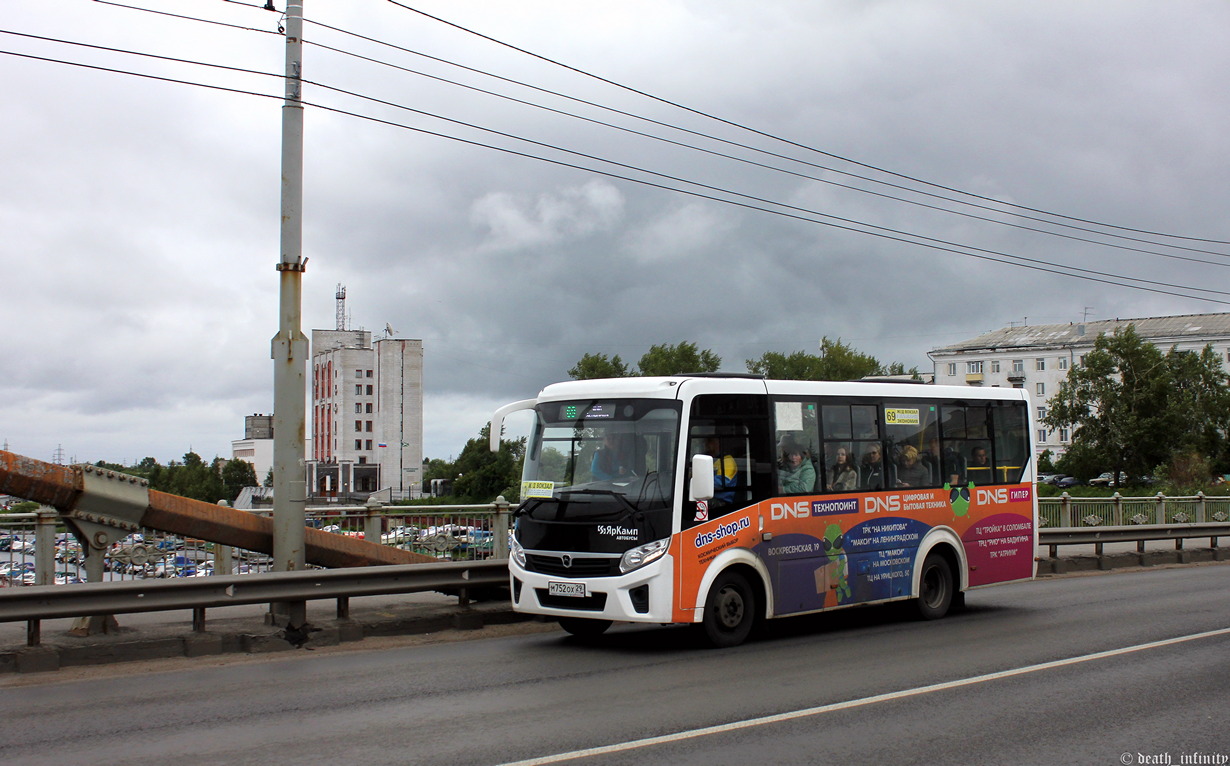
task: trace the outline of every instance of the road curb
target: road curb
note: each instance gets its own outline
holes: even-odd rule
[[[265,654],[317,648],[361,641],[366,638],[432,634],[451,630],[478,631],[485,627],[533,620],[533,616],[517,614],[503,601],[464,606],[443,606],[417,607],[417,614],[377,614],[348,619],[313,622],[308,640],[298,647],[286,639],[281,629],[271,626],[256,628],[250,624],[229,629],[222,627],[196,633],[188,626],[169,628],[173,635],[140,635],[135,629],[122,629],[118,634],[81,637],[61,635],[36,647],[19,646],[0,649],[0,674],[49,672],[68,667],[183,657],[187,658],[231,654]]]
[[[1230,560],[1230,549],[1220,548],[1206,548],[1120,552],[1101,555],[1063,557],[1055,559],[1045,558],[1038,561],[1038,575],[1043,576],[1092,571],[1107,571],[1115,569],[1134,568],[1214,562]]]

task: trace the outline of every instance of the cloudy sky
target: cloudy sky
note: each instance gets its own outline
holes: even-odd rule
[[[425,454],[454,456],[500,404],[531,396],[590,351],[635,361],[653,344],[691,341],[718,354],[731,372],[767,351],[817,351],[821,336],[837,337],[881,359],[929,370],[928,350],[1004,326],[1230,310],[1225,267],[1230,264],[1230,175],[1229,6],[1225,2],[824,0],[461,1],[305,0],[305,87],[304,330],[335,326],[335,285],[346,285],[350,326],[423,339],[425,347]],[[227,0],[126,0],[128,7],[87,0],[5,0],[0,34],[0,218],[1,318],[5,327],[0,384],[0,441],[11,451],[45,460],[170,461],[189,451],[227,457],[247,414],[272,412],[271,337],[277,332],[282,41],[278,13]]]

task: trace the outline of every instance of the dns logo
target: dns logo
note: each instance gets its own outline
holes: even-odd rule
[[[864,498],[867,513],[890,512],[894,513],[901,511],[901,499],[899,495],[894,495],[885,497],[877,497],[871,496]]]
[[[772,503],[770,509],[772,520],[781,520],[789,517],[800,518],[806,518],[810,516],[810,503],[807,501],[799,501],[793,504],[779,503]]]
[[[1009,501],[1007,488],[1001,488],[999,489],[977,489],[975,493],[975,503],[981,506],[986,505],[1007,503]]]

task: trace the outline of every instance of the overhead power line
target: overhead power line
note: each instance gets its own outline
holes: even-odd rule
[[[909,187],[792,157],[636,114],[485,71],[310,19],[303,19],[306,23],[442,64],[655,125],[790,162],[882,186],[988,212],[1011,215],[1026,220],[1109,238],[1230,259],[1230,254],[1211,250],[1153,241],[1036,217]],[[909,205],[1063,239],[1173,259],[1215,265],[1212,261],[1153,250],[1120,245],[973,214],[850,185],[712,150],[549,107],[440,77],[309,40],[304,40],[309,45],[506,100],[654,140],[765,169]],[[604,82],[610,81],[554,61],[401,4],[393,4],[490,41]],[[255,29],[119,3],[112,0],[94,0],[103,4],[250,31],[275,32]],[[846,159],[815,149],[819,153],[839,159]],[[979,197],[1006,206],[1015,206],[988,198]]]
[[[386,0],[393,5],[490,42],[586,77],[683,111],[798,148],[893,177],[1016,210],[1023,210],[1064,220],[1147,235],[1213,244],[1230,245],[1230,241],[1165,233],[1101,222],[1004,201],[908,175],[813,147],[730,120],[635,88],[552,59],[412,7],[396,0]]]
[[[239,25],[213,20],[179,14],[115,2],[111,0],[93,0],[93,2],[106,5],[184,20],[230,28],[239,30],[279,35],[281,34],[277,31]],[[249,5],[246,3],[238,3],[242,5]],[[234,2],[234,0],[225,0],[229,2]]]
[[[309,40],[304,40],[306,44],[346,56],[522,105],[713,156],[788,175],[918,207],[1044,235],[1137,253],[1212,265],[1226,265],[1204,259],[1117,244],[1029,226],[943,207],[834,181],[652,134],[518,98],[454,80]],[[1128,241],[1217,256],[1230,259],[1230,254],[1196,248],[1165,244],[1048,221],[1030,216],[1012,214],[1021,218]],[[427,56],[434,60],[531,88],[536,88],[530,85],[434,57]],[[928,196],[998,213],[1005,212],[985,206],[962,202],[938,195],[925,194]],[[695,132],[644,118],[637,118],[690,133]],[[894,184],[881,184],[891,187],[917,193]],[[777,157],[793,161],[788,157],[762,152]],[[814,166],[821,169],[838,172],[822,166]],[[332,30],[346,32],[335,27],[326,27]],[[717,137],[713,140],[733,143]],[[306,18],[307,23],[318,23]],[[733,145],[748,148],[741,144]]]
[[[1002,253],[979,254],[975,248],[875,226],[798,208],[791,212],[790,206],[768,200],[756,200],[763,203],[787,209],[776,209],[730,199],[703,192],[678,187],[485,143],[313,102],[303,101],[304,106],[432,136],[542,162],[598,174],[616,179],[814,224],[978,259],[1074,278],[1167,295],[1228,305],[1230,301],[1178,292],[1182,290],[1227,294],[1204,288],[1181,286],[1081,269],[1074,269],[1083,273],[1073,273],[1074,268]],[[225,92],[280,100],[282,96],[96,65],[0,50],[3,54],[169,83],[195,86]],[[709,187],[683,179],[671,179],[683,183],[755,200],[737,192]],[[816,215],[841,221],[818,220],[807,215]],[[869,231],[858,226],[877,228],[884,231]],[[317,83],[305,83],[342,92]],[[639,172],[654,173],[643,169],[630,168]],[[557,147],[547,147],[560,151],[570,151]]]

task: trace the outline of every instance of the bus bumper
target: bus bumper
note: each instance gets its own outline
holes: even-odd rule
[[[609,577],[570,578],[527,571],[514,561],[510,561],[510,581],[514,610],[523,613],[551,616],[662,624],[673,622],[672,586],[674,566],[673,558],[668,555],[627,574]]]

